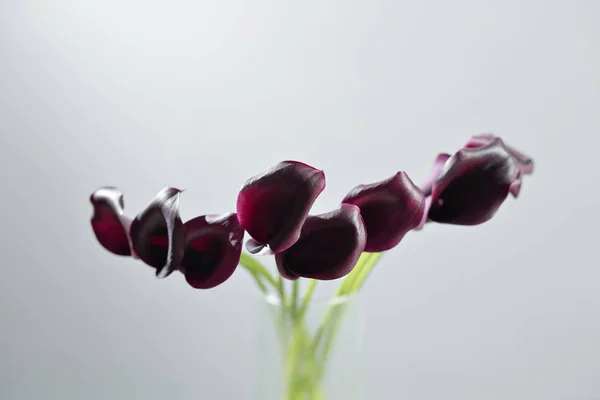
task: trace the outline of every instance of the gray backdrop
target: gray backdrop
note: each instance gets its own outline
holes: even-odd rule
[[[253,334],[256,318],[248,294],[253,288],[243,270],[215,291],[193,291],[179,275],[160,282],[143,265],[108,254],[95,242],[89,224],[91,191],[104,184],[119,185],[125,192],[126,209],[133,216],[165,185],[188,188],[182,200],[182,217],[234,211],[236,194],[244,180],[282,159],[299,159],[325,170],[329,185],[315,205],[315,213],[331,210],[354,184],[376,181],[404,169],[419,183],[426,176],[436,152],[456,150],[471,134],[492,130],[536,158],[536,173],[524,182],[521,199],[507,201],[493,221],[475,228],[432,226],[411,235],[382,262],[367,284],[367,378],[372,399],[600,399],[600,272],[598,260],[598,130],[600,126],[600,4],[596,1],[383,1],[371,0],[286,2],[255,0],[184,1],[82,0],[4,0],[0,2],[0,244],[3,256],[0,289],[0,399],[245,399],[253,386],[256,344]]]

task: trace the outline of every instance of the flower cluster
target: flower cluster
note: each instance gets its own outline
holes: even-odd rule
[[[310,215],[311,207],[326,185],[323,171],[297,161],[284,161],[247,181],[238,194],[235,213],[223,215],[204,215],[183,223],[178,210],[181,190],[165,187],[133,221],[124,215],[123,194],[115,187],[103,187],[94,192],[90,199],[95,211],[91,223],[97,239],[111,253],[138,258],[155,269],[157,277],[165,277],[178,269],[192,287],[202,289],[212,288],[226,281],[234,272],[239,262],[245,232],[250,236],[245,248],[252,254],[274,254],[279,273],[290,281],[302,277],[323,280],[342,278],[352,270],[362,252],[384,252],[398,245],[408,231],[422,227],[428,221],[461,225],[478,225],[492,218],[509,194],[516,197],[519,193],[523,176],[533,172],[533,161],[490,133],[472,137],[456,154],[438,154],[429,179],[420,187],[415,185],[405,172],[399,172],[382,181],[355,186],[342,200],[338,208],[325,214]]]

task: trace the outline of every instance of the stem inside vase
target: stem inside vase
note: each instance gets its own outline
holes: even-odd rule
[[[318,316],[322,321],[318,328],[311,330],[306,317],[312,311],[307,301],[307,296],[312,294],[314,283],[310,282],[307,294],[303,300],[296,296],[292,296],[289,304],[281,303],[283,312],[278,315],[284,320],[277,322],[277,328],[286,327],[288,331],[278,337],[283,338],[285,374],[285,400],[326,400],[323,384],[326,377],[328,360],[333,348],[337,329],[344,315],[344,311],[350,301],[349,297],[341,299],[336,298],[328,302],[328,306],[323,315]]]
[[[268,322],[264,325],[267,330],[262,341],[267,345],[259,355],[262,361],[260,394],[258,400],[327,400],[342,399],[346,400],[361,399],[363,374],[360,368],[362,361],[360,357],[362,312],[356,301],[359,290],[381,255],[376,253],[364,253],[351,273],[342,279],[332,298],[314,298],[318,280],[298,279],[286,285],[281,279],[268,276],[269,272],[259,265],[249,263],[248,270],[267,287]],[[307,283],[305,289],[301,282]]]

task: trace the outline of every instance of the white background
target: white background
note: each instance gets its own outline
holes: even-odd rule
[[[598,157],[600,118],[600,3],[596,1],[447,1],[307,0],[299,2],[234,0],[205,1],[7,0],[0,1],[0,236],[2,278],[0,282],[0,399],[246,399],[253,387],[256,343],[253,334],[254,313],[246,294],[253,289],[243,270],[214,291],[193,291],[179,275],[160,282],[142,264],[108,254],[95,241],[89,225],[89,194],[100,185],[118,185],[125,193],[126,211],[133,216],[165,185],[187,188],[182,200],[182,217],[233,211],[237,191],[246,179],[282,159],[300,159],[326,171],[328,186],[315,205],[314,212],[330,211],[355,184],[377,181],[405,169],[417,183],[425,178],[437,152],[457,150],[471,135],[491,130],[536,159],[536,174],[526,179],[519,200],[508,199],[494,220],[478,227],[428,226],[424,231],[410,234],[382,263],[367,283],[367,379],[372,399],[600,399],[600,266],[598,260]]]

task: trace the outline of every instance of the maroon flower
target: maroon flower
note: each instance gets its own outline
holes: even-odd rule
[[[180,190],[168,187],[158,193],[154,199],[132,222],[130,232],[133,248],[138,257],[147,264],[155,268],[157,277],[166,277],[178,267],[183,257],[185,238],[183,224],[178,212]]]
[[[432,186],[428,218],[434,222],[464,225],[477,225],[489,220],[496,212],[507,196],[509,192],[516,196],[520,188],[521,176],[532,171],[533,165],[531,160],[515,150],[507,148],[499,138],[484,136],[476,136],[467,146],[456,153],[444,163],[445,155],[439,155],[434,170],[440,171]],[[443,169],[439,167],[443,163]]]
[[[405,172],[400,172],[385,180],[371,184],[357,186],[346,195],[342,202],[358,206],[366,228],[367,238],[365,252],[380,252],[388,250],[396,246],[408,231],[415,228],[419,225],[425,211],[425,197],[420,189],[413,183]]]
[[[366,230],[358,207],[350,204],[342,204],[338,209],[324,214],[308,217],[303,225],[300,237],[296,243],[286,250],[275,255],[276,263],[281,275],[289,279],[303,277],[324,280],[330,280],[343,277],[353,269],[366,244]]]
[[[131,256],[131,248],[129,236],[129,228],[131,224],[131,220],[124,215],[124,206],[123,195],[121,191],[114,187],[102,187],[94,192],[89,198],[94,208],[94,214],[91,220],[91,224],[96,237],[99,243],[110,252],[118,255],[127,256]]]
[[[247,244],[248,250],[252,253],[257,253],[267,246],[269,251],[275,253],[282,251],[290,247],[298,240],[302,226],[315,200],[325,187],[325,177],[323,172],[308,165],[294,161],[283,161],[261,174],[247,181],[239,193],[237,200],[237,213],[241,226],[249,233],[252,238]]]
[[[184,273],[187,282],[193,287],[199,289],[206,289],[214,287],[226,281],[233,273],[238,265],[241,253],[244,232],[239,223],[235,212],[221,216],[215,215],[200,216],[184,223],[185,233],[185,252],[179,269]]]
[[[504,143],[504,145],[507,150],[511,155],[516,163],[522,175],[528,175],[533,172],[534,166],[533,159],[512,147]],[[489,144],[494,141],[498,137],[490,133],[484,133],[486,134],[481,134],[471,137],[464,147],[467,148],[476,148],[484,146]]]

